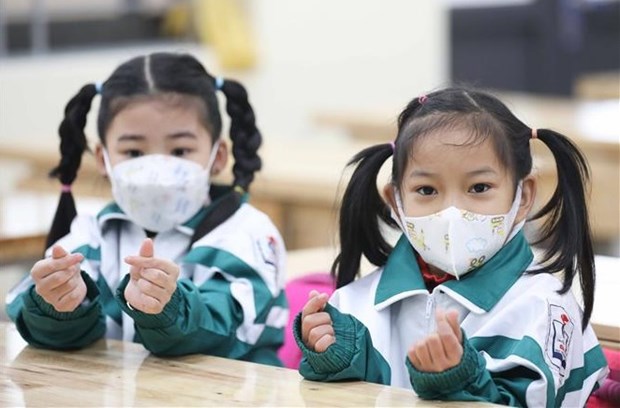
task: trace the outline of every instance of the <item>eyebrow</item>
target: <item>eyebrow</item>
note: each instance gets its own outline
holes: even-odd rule
[[[410,173],[409,177],[432,177],[435,173],[423,170],[414,170]]]
[[[179,139],[188,138],[193,139],[197,139],[196,135],[190,131],[181,131],[166,136],[167,139],[175,140]]]
[[[466,175],[471,176],[483,175],[490,174],[498,174],[492,167],[486,166],[478,169],[473,170],[466,173]],[[409,177],[433,177],[436,173],[431,172],[425,170],[417,169],[412,171],[409,175]]]
[[[131,141],[141,141],[145,139],[146,138],[142,135],[134,134],[123,134],[125,135],[121,135],[118,139],[118,142]]]
[[[188,138],[193,139],[197,139],[197,136],[193,133],[189,131],[180,131],[182,132],[177,132],[166,136],[167,139],[175,140],[180,139]],[[142,141],[146,139],[145,135],[133,134],[125,134],[118,137],[118,142],[129,142]]]
[[[486,166],[484,167],[467,172],[466,174],[470,176],[484,175],[489,174],[497,174],[497,173],[492,167]]]

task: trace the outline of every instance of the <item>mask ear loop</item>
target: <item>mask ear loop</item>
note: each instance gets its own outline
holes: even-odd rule
[[[390,214],[392,218],[400,227],[402,232],[406,234],[405,222],[405,218],[404,211],[401,198],[400,193],[398,188],[394,186],[393,188],[394,198],[396,205],[396,213],[393,208],[390,208]]]
[[[512,217],[512,222],[511,231],[504,243],[504,245],[517,235],[518,232],[520,232],[525,224],[526,220],[525,218],[518,224],[514,225],[514,220],[516,217],[521,200],[522,190],[522,181],[519,181],[512,206],[509,213]]]
[[[210,174],[213,165],[214,165],[220,145],[221,145],[221,139],[219,139],[213,144],[212,148],[208,162],[205,168],[209,173]]]
[[[208,162],[204,170],[206,172],[207,182],[207,192],[205,201],[204,205],[209,205],[211,202],[210,192],[211,188],[211,171],[216,159],[220,144],[221,144],[221,139],[218,139],[213,145],[209,158]]]
[[[112,174],[112,169],[110,160],[109,155],[106,148],[104,146],[102,150],[103,152],[103,158],[105,169],[109,179],[111,180],[113,179]]]

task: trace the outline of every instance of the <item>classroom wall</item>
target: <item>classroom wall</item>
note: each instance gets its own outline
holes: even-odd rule
[[[265,0],[250,3],[261,57],[259,71],[261,79],[256,85],[253,97],[266,127],[275,134],[290,137],[314,137],[316,130],[307,127],[313,113],[320,111],[359,110],[366,111],[381,106],[393,106],[395,115],[413,97],[425,91],[445,84],[447,80],[447,13],[441,1],[420,1],[398,0],[385,1],[351,0],[317,0],[312,2]]]
[[[406,0],[380,1],[376,0],[300,1],[261,0],[246,3],[259,54],[259,64],[253,71],[225,73],[229,76],[241,79],[247,86],[265,137],[319,137],[319,131],[311,123],[315,112],[368,109],[378,106],[393,106],[395,114],[410,98],[422,92],[445,84],[447,72],[447,38],[446,13],[441,2],[414,2]],[[162,49],[192,52],[205,62],[211,70],[217,73],[221,71],[212,52],[192,44],[159,44],[161,45],[58,53],[48,56],[27,56],[4,59],[0,65],[0,145],[31,143],[33,149],[57,149],[56,130],[61,119],[64,106],[71,96],[85,83],[104,79],[121,62],[134,55]],[[95,141],[94,120],[89,120],[88,133]]]

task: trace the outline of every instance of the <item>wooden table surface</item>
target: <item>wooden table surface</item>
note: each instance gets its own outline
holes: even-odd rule
[[[219,406],[423,406],[460,407],[471,406],[471,403],[425,401],[418,399],[412,391],[362,382],[320,383],[303,380],[297,371],[203,355],[193,355],[175,358],[160,358],[152,356],[140,344],[109,340],[102,340],[83,350],[66,352],[43,350],[26,346],[12,324],[0,323],[1,370],[0,379],[0,406]]]
[[[596,275],[595,300],[591,320],[593,328],[602,344],[620,351],[620,257],[599,256],[595,256]]]

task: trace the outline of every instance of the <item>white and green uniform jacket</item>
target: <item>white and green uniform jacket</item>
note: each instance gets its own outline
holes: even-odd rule
[[[592,328],[581,329],[582,311],[571,292],[561,295],[556,292],[561,288],[560,282],[550,274],[523,274],[533,264],[533,254],[523,235],[519,233],[497,254],[481,267],[458,280],[448,281],[436,287],[431,294],[427,291],[412,248],[405,238],[400,239],[384,267],[337,290],[326,308],[332,319],[336,340],[323,354],[310,351],[300,340],[300,315],[295,319],[295,337],[304,355],[299,371],[305,378],[319,381],[362,380],[411,388],[422,398],[449,400],[474,400],[521,406],[583,406],[590,393],[607,374],[606,362]],[[457,309],[463,336],[464,355],[459,365],[441,373],[420,372],[413,367],[407,357],[408,348],[435,330],[435,311]]]
[[[281,364],[276,354],[283,341],[283,331],[287,321],[288,310],[283,289],[285,282],[285,249],[281,236],[268,217],[247,203],[243,203],[232,216],[188,248],[195,228],[213,206],[208,206],[183,225],[154,236],[154,252],[156,257],[175,261],[181,269],[176,291],[161,313],[153,315],[129,309],[123,296],[128,280],[129,265],[122,261],[127,255],[137,255],[146,234],[144,230],[128,220],[117,205],[112,202],[95,217],[78,216],[73,222],[70,233],[57,242],[69,251],[82,253],[85,257],[81,265],[82,275],[88,288],[86,301],[73,312],[58,312],[37,294],[29,276],[7,295],[7,311],[23,337],[34,346],[58,349],[70,349],[83,347],[102,337],[141,342],[148,350],[158,355],[175,355],[201,353],[277,365]]]

